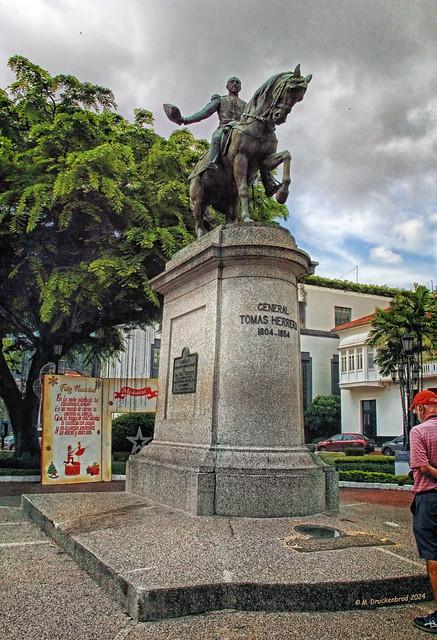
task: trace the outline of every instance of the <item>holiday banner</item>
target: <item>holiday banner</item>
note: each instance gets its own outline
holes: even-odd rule
[[[43,381],[41,479],[42,484],[63,484],[106,481],[112,481],[111,462],[112,458],[111,443],[112,421],[113,413],[152,413],[156,411],[158,391],[158,381],[154,378],[111,378],[103,379],[53,374],[43,376]],[[148,438],[139,438],[137,446],[139,451]]]
[[[94,378],[52,374],[43,376],[43,426],[41,466],[41,484],[66,484],[102,481],[102,380]]]
[[[110,378],[104,379],[103,398],[103,403],[104,411],[109,411],[113,413],[152,413],[156,412],[156,408],[158,392],[158,380],[155,378]]]

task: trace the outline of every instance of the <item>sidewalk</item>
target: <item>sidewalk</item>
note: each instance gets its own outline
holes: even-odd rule
[[[411,618],[429,611],[432,606],[428,603],[413,605],[378,608],[374,610],[327,613],[277,613],[224,611],[157,622],[135,623],[60,549],[55,545],[33,524],[25,520],[21,510],[17,504],[19,498],[16,492],[5,496],[0,498],[0,573],[2,585],[2,599],[0,609],[1,640],[221,640],[279,640],[304,638],[310,640],[335,640],[340,637],[344,640],[392,640],[408,640],[425,637],[423,633],[411,625]],[[350,517],[364,499],[368,502],[373,492],[342,489],[343,517]],[[407,518],[407,505],[388,505],[386,496],[383,503],[373,502],[375,511],[395,525]],[[385,492],[398,499],[405,492]]]

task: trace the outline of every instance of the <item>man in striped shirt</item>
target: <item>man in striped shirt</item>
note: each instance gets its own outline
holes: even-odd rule
[[[420,557],[426,560],[427,572],[433,594],[437,606],[437,395],[428,388],[416,394],[410,407],[421,423],[412,428],[410,434],[410,464],[413,474],[414,483],[413,488],[414,498],[411,508],[413,515],[413,529]],[[412,622],[418,627],[424,631],[437,634],[437,610],[427,616],[417,617]]]

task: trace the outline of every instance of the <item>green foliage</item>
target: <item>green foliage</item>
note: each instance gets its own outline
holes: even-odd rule
[[[301,282],[311,285],[349,291],[355,291],[360,293],[364,293],[389,297],[393,297],[398,294],[400,290],[383,285],[361,284],[346,280],[331,279],[316,275],[310,275],[302,278]],[[408,291],[403,292],[408,295]]]
[[[22,470],[28,469],[35,471],[35,474],[39,474],[41,469],[35,470],[35,464],[30,461],[23,460],[19,458],[14,454],[3,457],[2,455],[0,458],[0,469],[6,469],[11,470],[15,469]],[[2,475],[8,475],[6,472]],[[15,472],[14,475],[18,475]]]
[[[34,465],[27,468],[10,468],[2,467],[0,463],[0,476],[40,476],[40,469],[35,467]],[[23,461],[21,464],[25,464]]]
[[[365,449],[362,447],[350,447],[345,449],[345,455],[348,456],[363,456],[365,453]]]
[[[394,458],[390,458],[380,455],[360,455],[362,456],[350,455],[340,456],[336,453],[323,453],[319,454],[322,460],[328,464],[334,465],[337,471],[348,471],[371,472],[387,473],[392,474],[394,473]]]
[[[147,413],[129,413],[120,415],[112,421],[112,452],[131,452],[133,444],[126,437],[136,436],[139,427],[144,437],[153,437],[155,417],[155,414]]]
[[[348,462],[355,464],[359,462],[375,464],[383,464],[390,460],[387,456],[375,454],[370,455],[368,454],[362,455],[358,460],[356,457],[343,455],[338,452],[322,452],[318,455],[326,462],[332,463],[332,464]]]
[[[412,484],[412,480],[406,475],[396,475],[392,473],[371,472],[361,471],[339,471],[339,481],[355,482],[378,483],[383,483],[403,485]]]
[[[394,462],[386,461],[385,464],[383,460],[380,464],[380,462],[373,463],[369,460],[364,461],[356,462],[341,461],[335,463],[336,470],[341,471],[363,471],[370,472],[393,473],[395,469]]]
[[[437,296],[422,285],[418,285],[414,292],[400,292],[392,300],[388,309],[377,309],[375,318],[372,323],[372,327],[367,343],[372,347],[376,348],[376,362],[382,374],[387,376],[397,368],[403,357],[401,343],[401,337],[406,334],[412,335],[415,343],[415,352],[420,356],[424,354],[432,358],[437,356]]]
[[[306,440],[310,441],[316,438],[320,438],[327,437],[341,431],[341,411],[340,398],[335,395],[322,395],[316,397],[309,406],[305,412],[304,419]]]
[[[134,124],[114,112],[115,100],[111,91],[64,74],[55,76],[21,56],[15,56],[8,62],[17,77],[8,90],[0,90],[0,277],[2,284],[0,296],[0,396],[4,399],[17,435],[17,453],[39,456],[35,425],[37,400],[31,386],[43,363],[54,361],[53,344],[61,344],[63,357],[80,349],[94,355],[102,348],[106,354],[121,346],[121,328],[144,324],[161,319],[159,299],[148,282],[162,270],[166,259],[194,239],[189,201],[187,177],[207,147],[206,141],[196,141],[188,131],[177,131],[166,141],[150,128],[154,116],[145,109],[136,110]],[[13,375],[23,351],[31,355],[30,371],[23,398]]]
[[[117,460],[113,460],[111,469],[113,475],[125,475],[126,469],[126,461]]]

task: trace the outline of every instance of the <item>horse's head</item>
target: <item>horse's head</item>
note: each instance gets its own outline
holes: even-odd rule
[[[300,65],[298,65],[292,73],[285,73],[281,75],[273,92],[273,100],[270,112],[270,116],[275,125],[279,125],[286,121],[287,117],[296,103],[302,101],[309,83],[312,79],[312,75],[304,76],[300,75]]]
[[[284,123],[295,103],[302,101],[309,83],[312,79],[312,75],[302,76],[300,72],[300,65],[297,65],[294,71],[281,73],[274,76],[265,82],[255,93],[246,110],[247,114],[260,117],[277,125]]]

